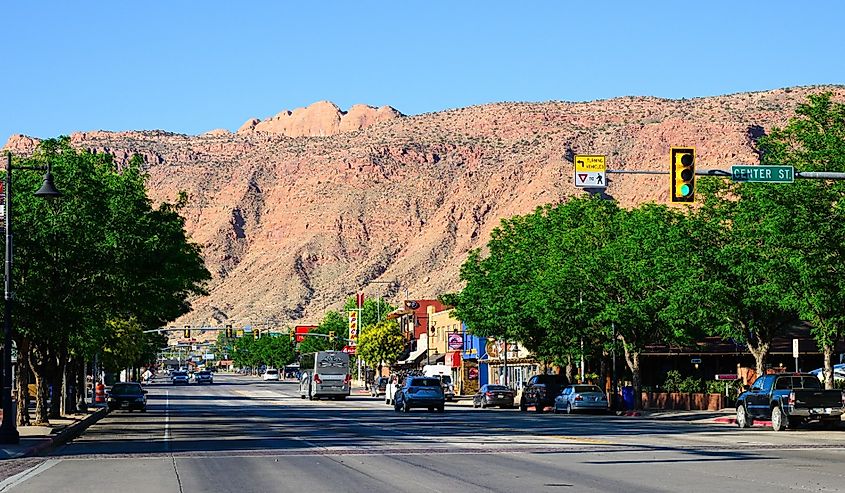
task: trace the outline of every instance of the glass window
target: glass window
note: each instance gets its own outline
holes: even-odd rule
[[[601,388],[600,390],[597,386],[591,385],[581,385],[574,387],[574,392],[601,392]]]
[[[821,383],[816,377],[796,377],[793,384],[793,388],[809,389],[816,390],[822,390]]]
[[[763,386],[763,382],[765,377],[758,377],[754,382],[750,390],[757,391],[761,390]]]
[[[778,390],[788,390],[793,388],[793,381],[792,377],[781,377],[776,380],[775,389]]]
[[[763,377],[762,387],[761,391],[767,392],[771,390],[775,381],[777,377],[774,375],[768,375]]]

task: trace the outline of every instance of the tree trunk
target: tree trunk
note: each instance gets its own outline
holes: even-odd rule
[[[823,345],[824,362],[823,371],[825,389],[829,390],[834,388],[834,378],[832,360],[832,354],[834,349],[832,345]]]
[[[35,376],[36,394],[35,420],[34,425],[49,425],[47,398],[47,385],[46,380],[43,375],[42,369],[37,367],[37,365],[33,365],[32,369]]]
[[[757,378],[765,373],[764,368],[765,360],[769,350],[769,343],[764,343],[758,342],[755,347],[750,341],[746,343],[755,360]]]
[[[65,415],[75,414],[77,405],[77,390],[78,388],[76,384],[77,380],[76,376],[79,366],[76,359],[74,359],[66,363],[65,367],[63,380],[64,392],[64,403],[62,413]]]
[[[17,341],[18,349],[18,367],[16,387],[17,408],[16,412],[17,416],[16,418],[18,426],[30,426],[29,404],[30,400],[29,395],[29,376],[30,372],[29,361],[29,340],[23,337]]]
[[[571,356],[567,356],[567,362],[565,366],[565,374],[568,382],[572,384],[574,377],[573,373],[574,371],[574,366],[572,362],[572,358]]]
[[[634,395],[634,403],[635,409],[642,409],[640,363],[639,358],[641,352],[630,349],[624,337],[619,337],[622,341],[626,362],[632,373],[632,380]]]

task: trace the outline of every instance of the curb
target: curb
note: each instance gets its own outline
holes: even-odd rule
[[[97,422],[108,414],[108,408],[102,407],[87,417],[80,421],[61,430],[56,436],[50,437],[42,443],[26,449],[19,457],[30,457],[43,455],[81,435],[89,426]]]
[[[715,418],[712,422],[714,423],[735,425],[736,423],[735,418],[731,417],[724,417],[720,418]],[[772,427],[772,422],[770,421],[758,420],[754,420],[752,427]]]

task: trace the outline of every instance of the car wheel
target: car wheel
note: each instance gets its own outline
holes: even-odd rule
[[[822,420],[821,423],[823,427],[827,430],[833,430],[837,428],[840,421],[841,420],[837,419],[835,420]],[[789,426],[792,427],[792,425]]]
[[[772,427],[774,431],[782,431],[786,428],[786,424],[787,420],[780,406],[775,406],[772,410],[772,415],[771,419],[772,423]]]
[[[573,412],[572,408],[571,403],[567,403],[566,412],[566,414],[572,414]]]
[[[520,402],[519,406],[519,410],[522,412],[527,412],[527,405],[524,400],[523,398]]]
[[[473,399],[473,404],[472,404],[475,409],[479,408],[479,404],[474,400]]]
[[[394,406],[394,411],[398,413],[399,412],[402,410],[399,404],[398,403],[394,403],[393,408]]]
[[[751,427],[753,423],[752,419],[748,413],[745,405],[742,404],[737,407],[736,414],[736,424],[741,428],[747,428]]]
[[[480,407],[483,409],[487,407],[487,404],[484,398],[480,402]]]
[[[443,413],[445,411],[445,407],[444,405],[440,405],[437,409],[437,410],[439,413]]]
[[[402,404],[402,409],[404,413],[409,413],[411,409],[409,405],[407,400],[404,400]]]
[[[539,401],[535,403],[535,412],[538,414],[542,414],[544,411],[544,406]]]

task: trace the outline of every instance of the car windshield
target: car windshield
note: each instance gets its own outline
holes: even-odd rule
[[[577,385],[579,386],[574,386],[573,390],[577,393],[596,392],[602,392],[600,388],[596,386],[590,385]]]
[[[266,370],[266,373],[269,374],[277,374],[278,372],[279,371],[272,369]]]
[[[203,371],[199,372],[199,375],[206,376],[210,376],[211,374],[211,372],[209,371]]]
[[[120,383],[121,384],[116,384],[112,387],[111,392],[118,394],[123,394],[140,393],[142,390],[140,384]]]
[[[439,379],[435,378],[417,378],[410,381],[410,386],[417,387],[440,387],[440,383]]]
[[[172,376],[176,377],[183,376],[187,376],[187,373],[182,371],[176,371],[172,373]]]
[[[506,391],[511,390],[507,387],[502,385],[488,385],[487,388],[488,391]]]
[[[451,384],[452,382],[451,376],[442,376],[441,378],[443,383],[447,384]]]

